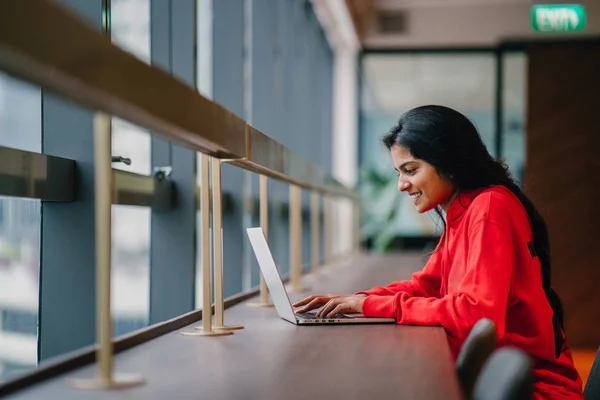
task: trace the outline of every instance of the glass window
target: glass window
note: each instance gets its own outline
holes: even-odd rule
[[[112,282],[112,295],[113,331],[116,336],[147,326],[149,318],[150,287],[149,283],[150,271],[150,230],[151,212],[150,208],[113,205]],[[145,62],[150,63],[150,0],[111,0],[111,38],[115,44],[130,52]],[[131,165],[121,164],[113,164],[114,168],[147,175],[151,175],[151,137],[148,131],[119,118],[113,118],[112,125],[113,138],[112,155],[131,159]]]
[[[150,262],[150,231],[151,209],[144,207],[113,205],[112,210],[112,274],[111,278],[112,286],[111,299],[113,322],[113,331],[116,336],[147,326],[149,318],[150,278],[149,268]]]
[[[150,63],[150,0],[111,0],[111,36],[113,43],[130,52],[145,62]],[[115,164],[114,168],[120,169],[142,174],[151,174],[151,137],[148,131],[118,118],[113,118],[112,128],[113,132],[113,142],[112,149],[113,155],[130,158],[132,162],[130,166],[121,163]]]
[[[490,53],[476,54],[402,54],[368,55],[363,58],[360,133],[361,187],[365,195],[364,232],[378,248],[383,249],[397,237],[419,237],[434,236],[440,233],[441,225],[434,216],[418,214],[406,196],[398,196],[395,175],[386,151],[380,141],[381,136],[391,128],[405,111],[418,106],[430,104],[444,105],[456,109],[470,118],[477,128],[490,153],[495,155],[494,140],[495,62],[494,55]]]
[[[527,62],[527,56],[523,53],[510,53],[503,56],[503,89],[502,140],[502,157],[509,167],[514,179],[522,184],[524,174],[526,155],[526,137],[525,133],[526,121]]]
[[[0,381],[8,379],[15,373],[34,368],[37,363],[39,271],[40,263],[40,253],[41,205],[40,200],[0,197]],[[0,73],[0,145],[30,151],[39,152],[41,148],[41,92],[39,88]]]
[[[111,37],[113,42],[120,47],[126,50],[147,63],[150,63],[150,0],[111,0]]]
[[[200,94],[210,99],[212,98],[212,34],[213,30],[212,17],[213,13],[212,8],[212,0],[197,0],[196,7],[196,24],[197,28],[196,43],[196,75],[197,81],[196,86]],[[196,265],[195,288],[195,305],[197,309],[202,308],[203,293],[201,263],[201,234],[200,230],[201,224],[200,211],[196,211],[196,228],[197,232],[196,239]],[[197,164],[196,184],[200,188],[201,174],[201,170],[200,153],[197,153]]]

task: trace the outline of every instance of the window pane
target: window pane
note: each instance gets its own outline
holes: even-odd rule
[[[150,63],[150,0],[111,0],[111,36],[112,40],[115,44],[133,54],[147,63]]]
[[[145,62],[150,63],[150,0],[111,0],[111,36],[113,43],[130,52]],[[117,118],[113,118],[113,136],[112,155],[130,158],[132,162],[130,166],[120,163],[114,164],[114,168],[120,169],[143,174],[151,174],[151,137],[147,130]]]
[[[147,326],[149,318],[150,238],[151,209],[147,208],[113,205],[112,282],[112,295],[113,331],[116,336]],[[150,63],[150,0],[111,0],[111,35],[113,43],[132,53],[145,62]],[[122,163],[112,164],[114,168],[147,175],[151,175],[151,137],[148,131],[121,119],[113,118],[112,125],[113,134],[112,155],[131,159],[131,166]]]
[[[148,131],[121,119],[117,118],[112,118],[112,156],[120,156],[131,159],[131,165],[127,165],[123,163],[117,163],[113,164],[113,168],[146,175],[151,175],[151,137]]]
[[[0,198],[0,381],[9,378],[11,374],[35,367],[37,363],[38,307],[40,244],[40,200]]]
[[[196,43],[196,58],[197,90],[204,96],[208,98],[212,98],[212,70],[213,54],[212,43],[213,21],[212,0],[197,0],[196,5],[196,24],[197,28]],[[196,265],[195,288],[195,305],[198,310],[202,308],[203,295],[201,261],[202,253],[201,241],[201,216],[200,211],[196,211]],[[202,169],[200,159],[201,155],[197,152],[197,164],[196,185],[200,187]]]
[[[149,303],[150,227],[151,210],[149,208],[132,206],[114,205],[112,209],[112,288],[111,297],[114,335],[120,335],[147,326],[149,318]]]
[[[526,120],[527,58],[524,53],[514,53],[503,56],[504,86],[503,91],[502,152],[502,157],[508,165],[514,179],[521,183],[523,182],[523,177],[526,157],[526,139],[525,132]]]
[[[15,373],[34,368],[37,363],[38,310],[40,243],[40,229],[41,225],[40,208],[40,200],[0,197],[0,381],[8,379]],[[41,151],[41,92],[39,88],[0,73],[0,145],[36,152]]]

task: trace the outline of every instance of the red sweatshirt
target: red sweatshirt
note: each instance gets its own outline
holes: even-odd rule
[[[536,399],[582,399],[582,382],[573,364],[571,353],[565,340],[557,359],[552,317],[553,313],[542,286],[540,259],[530,252],[528,245],[533,239],[528,215],[517,197],[504,186],[495,187],[459,195],[451,204],[447,213],[445,239],[421,271],[414,274],[412,280],[392,283],[385,287],[376,287],[363,293],[368,295],[363,304],[363,314],[374,317],[393,317],[401,324],[445,327],[454,360],[474,324],[481,318],[489,318],[496,324],[499,347],[510,345],[520,348],[532,357],[534,364],[534,390]]]

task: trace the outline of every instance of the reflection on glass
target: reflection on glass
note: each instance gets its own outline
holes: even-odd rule
[[[116,336],[144,327],[148,325],[149,311],[150,220],[151,209],[143,207],[115,205],[112,208],[112,296],[111,300],[113,321],[113,331]]]
[[[37,361],[39,272],[40,264],[40,233],[41,221],[39,200],[0,197],[0,381],[8,379],[16,373],[35,368]],[[41,92],[39,88],[0,73],[0,145],[36,152],[41,151]]]
[[[503,70],[504,76],[503,97],[502,144],[502,157],[508,165],[513,176],[519,183],[523,182],[526,154],[526,138],[525,131],[526,121],[527,58],[524,53],[510,53],[503,56]]]
[[[114,44],[132,53],[145,62],[150,63],[150,0],[111,0],[111,37]],[[148,131],[118,118],[113,118],[113,145],[112,149],[113,155],[128,158],[132,161],[130,166],[121,163],[113,164],[115,168],[143,174],[151,174],[151,139]]]
[[[146,175],[151,175],[151,137],[147,130],[141,128],[119,118],[113,117],[112,122],[112,155],[131,159],[131,165],[127,165],[123,163],[117,163],[113,164],[113,168]]]
[[[197,0],[196,5],[196,24],[197,28],[196,43],[196,68],[197,90],[204,96],[212,99],[212,25],[213,21],[212,0]],[[202,309],[202,297],[203,293],[201,263],[202,248],[201,245],[201,226],[200,211],[196,212],[196,264],[195,287],[195,305],[197,309]],[[197,162],[196,185],[200,187],[202,170],[200,159],[200,153],[197,153]]]
[[[14,373],[35,367],[37,362],[38,307],[40,252],[40,201],[28,199],[0,198],[0,381]]]
[[[495,62],[493,54],[396,54],[392,55],[368,55],[363,60],[363,72],[360,119],[361,184],[365,197],[364,219],[366,223],[363,229],[374,242],[384,244],[397,237],[417,237],[437,235],[441,227],[434,216],[418,214],[407,197],[397,195],[396,178],[388,155],[379,140],[395,124],[402,113],[414,107],[431,104],[445,105],[463,113],[474,123],[489,151],[494,155],[494,114]]]
[[[150,0],[111,0],[111,38],[114,43],[125,50],[133,54],[145,62],[150,63]]]
[[[128,206],[113,206],[112,283],[112,305],[114,335],[120,335],[147,326],[149,318],[150,236],[150,227],[151,209]],[[111,0],[111,36],[113,43],[132,53],[143,61],[150,63],[150,0]],[[113,136],[112,155],[131,159],[131,166],[122,163],[112,164],[114,168],[147,175],[151,174],[151,138],[148,131],[121,119],[113,118],[112,125]]]

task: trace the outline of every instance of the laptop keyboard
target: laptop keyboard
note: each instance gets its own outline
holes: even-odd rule
[[[335,318],[336,319],[344,319],[351,318],[343,314],[339,314],[333,317],[328,317],[330,318],[324,317],[318,317],[315,315],[311,313],[297,313],[296,315],[304,319],[311,320],[316,320],[331,319]]]

